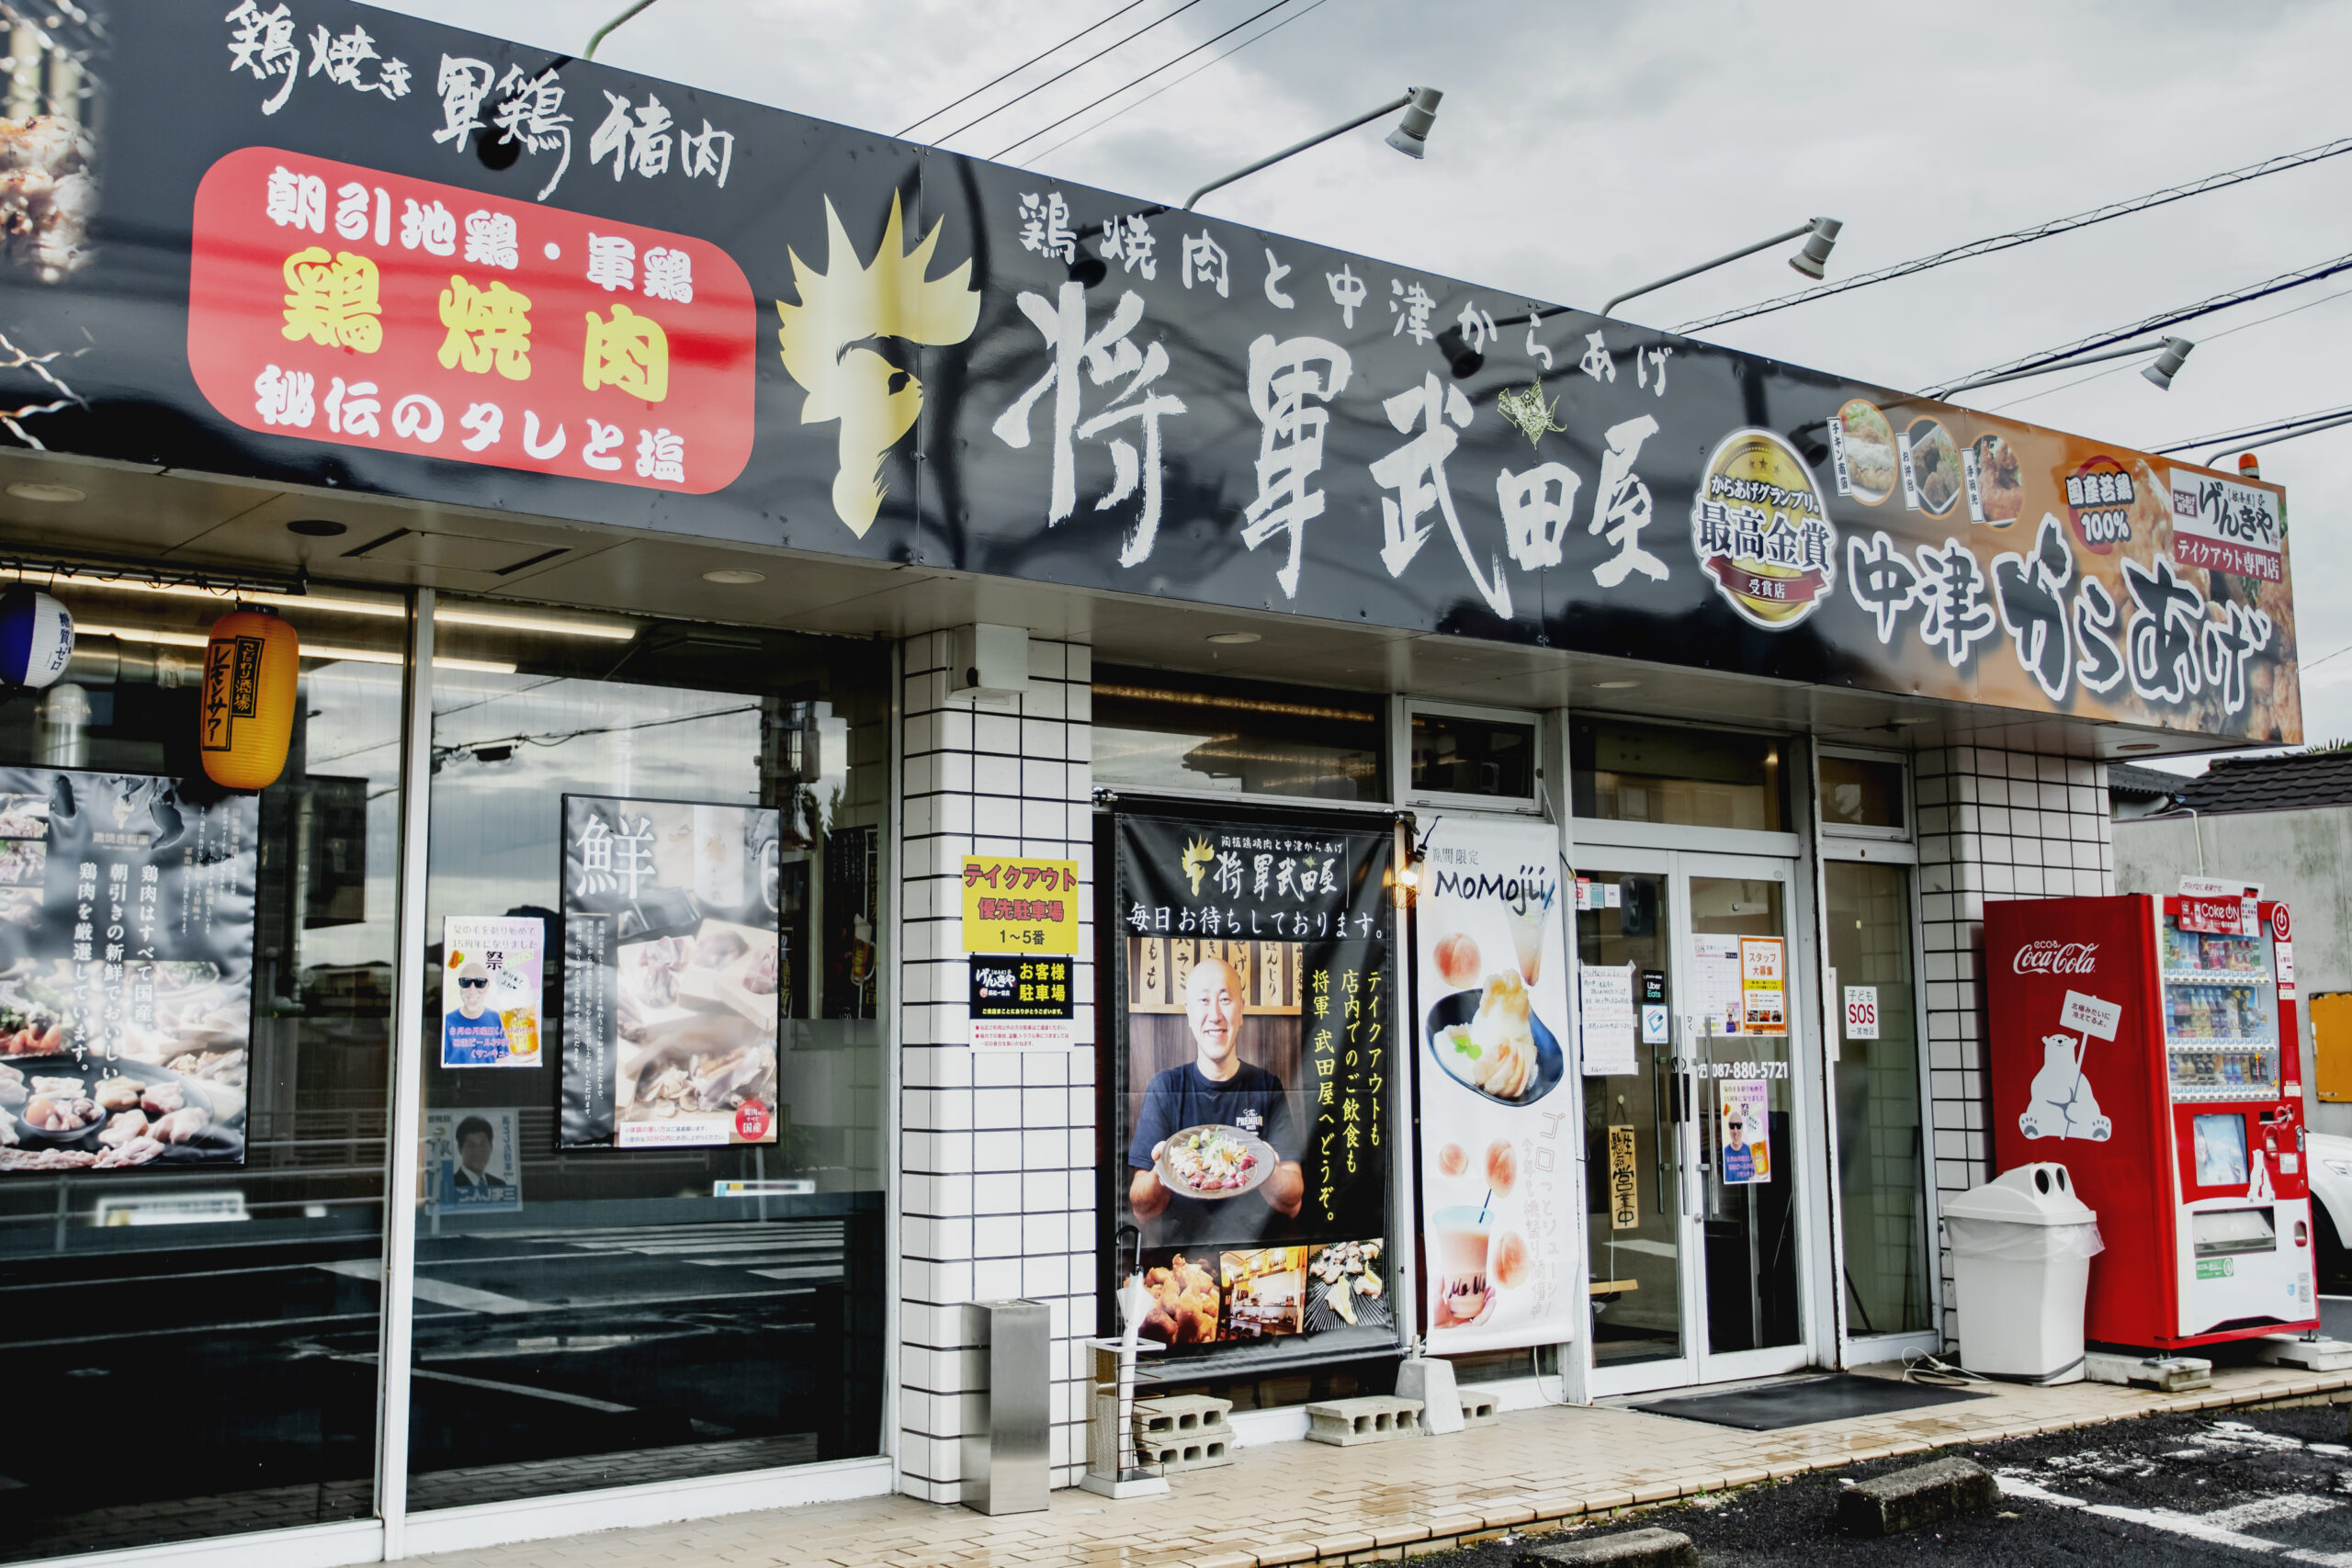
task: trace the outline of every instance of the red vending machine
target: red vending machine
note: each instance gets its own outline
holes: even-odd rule
[[[1985,931],[1995,1156],[2000,1171],[2036,1160],[2064,1163],[2080,1197],[2096,1211],[2106,1250],[2092,1261],[2086,1328],[2089,1341],[2164,1349],[2318,1327],[2289,908],[2245,897],[2123,897],[1986,901]]]

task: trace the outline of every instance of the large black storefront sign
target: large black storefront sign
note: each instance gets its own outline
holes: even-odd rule
[[[1114,1067],[1115,1213],[1128,1247],[1110,1262],[1115,1284],[1137,1260],[1154,1301],[1144,1331],[1180,1354],[1252,1363],[1394,1344],[1388,1257],[1390,1161],[1397,1133],[1388,1115],[1401,1051],[1385,870],[1394,849],[1390,832],[1330,824],[1121,815],[1116,821]]]
[[[60,451],[1226,605],[2288,742],[2301,729],[2281,492],[2259,484],[1506,293],[335,0],[103,1],[89,22],[61,15],[51,37],[88,74],[105,129],[94,142],[78,96],[0,134],[11,164],[43,174],[1,193],[0,328],[23,357],[0,377],[15,434]]]

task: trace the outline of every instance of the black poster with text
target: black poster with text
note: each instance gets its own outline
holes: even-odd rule
[[[1117,1219],[1138,1231],[1145,1283],[1155,1300],[1144,1331],[1175,1349],[1290,1339],[1317,1352],[1391,1343],[1385,1252],[1393,1127],[1385,1117],[1399,1050],[1386,871],[1394,848],[1388,829],[1122,815],[1117,823],[1115,1064]]]

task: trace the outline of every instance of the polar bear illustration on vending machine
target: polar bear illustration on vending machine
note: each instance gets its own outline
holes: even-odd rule
[[[2045,1061],[2031,1083],[2030,1107],[2019,1115],[2019,1127],[2025,1138],[2076,1138],[2091,1141],[2106,1141],[2112,1135],[2111,1119],[2100,1113],[2096,1096],[2081,1065],[2087,1036],[2080,1041],[2065,1033],[2044,1035]]]

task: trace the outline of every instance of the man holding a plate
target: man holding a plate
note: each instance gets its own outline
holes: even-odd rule
[[[1203,1241],[1246,1243],[1262,1238],[1300,1212],[1306,1193],[1301,1145],[1284,1085],[1273,1072],[1240,1059],[1237,1050],[1247,1006],[1245,987],[1236,971],[1221,959],[1209,958],[1193,967],[1185,987],[1186,1017],[1195,1049],[1195,1060],[1157,1073],[1146,1089],[1130,1150],[1130,1206],[1152,1248]],[[1171,1138],[1204,1128],[1265,1145],[1272,1160],[1271,1172],[1237,1188],[1228,1195],[1245,1200],[1227,1208],[1218,1196],[1195,1197],[1163,1176],[1161,1168]]]

